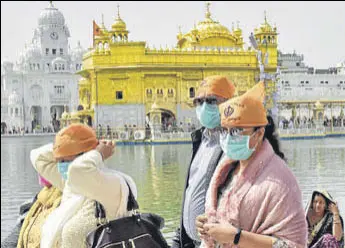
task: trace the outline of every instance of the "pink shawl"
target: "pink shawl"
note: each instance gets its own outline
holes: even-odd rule
[[[231,191],[222,196],[218,210],[217,208],[217,195],[218,187],[225,181],[230,170],[235,164],[228,162],[218,166],[212,178],[210,186],[207,193],[206,204],[206,213],[210,222],[229,223],[244,230],[258,234],[274,236],[287,242],[289,247],[306,247],[307,241],[307,227],[302,200],[302,195],[297,182],[293,174],[282,159],[274,153],[273,149],[269,142],[265,139],[260,150],[255,156],[239,178]],[[205,242],[205,247],[214,248],[214,240],[208,238]],[[224,244],[223,247],[232,247],[231,244]]]

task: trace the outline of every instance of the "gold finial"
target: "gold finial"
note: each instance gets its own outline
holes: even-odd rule
[[[49,1],[50,5],[49,7],[53,8],[54,6],[53,5],[53,1]]]
[[[206,16],[205,14],[206,18],[210,18],[211,17],[210,8],[210,2],[206,2]]]
[[[234,27],[234,22],[232,22],[232,30],[236,29]]]
[[[117,4],[118,14],[117,12],[118,15],[119,20],[120,18],[120,6],[121,5]]]
[[[235,21],[237,22],[237,29],[239,29],[239,21]]]
[[[102,18],[101,29],[106,30],[106,28],[104,22],[104,15],[102,12]]]

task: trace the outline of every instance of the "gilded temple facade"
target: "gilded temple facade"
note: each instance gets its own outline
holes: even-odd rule
[[[94,34],[93,47],[83,57],[82,70],[78,73],[83,77],[79,82],[79,117],[95,126],[99,124],[114,127],[124,127],[124,125],[134,125],[142,127],[154,118],[156,123],[162,123],[172,119],[179,123],[198,124],[192,103],[201,80],[206,77],[217,74],[227,76],[235,83],[238,95],[243,93],[259,81],[260,71],[258,59],[265,60],[265,73],[275,73],[277,68],[277,29],[269,24],[265,16],[264,21],[253,33],[258,45],[258,50],[244,44],[242,31],[238,25],[230,30],[226,27],[213,19],[210,10],[210,5],[206,3],[206,8],[204,20],[198,23],[187,33],[178,32],[177,37],[177,45],[173,48],[149,48],[145,41],[129,41],[129,33],[125,22],[121,19],[119,11],[113,25],[108,30],[103,22],[99,28],[94,22]],[[275,87],[274,82],[268,80],[268,95],[270,96]],[[268,108],[273,103],[268,96],[267,103]],[[270,56],[257,56],[260,51],[264,55]]]

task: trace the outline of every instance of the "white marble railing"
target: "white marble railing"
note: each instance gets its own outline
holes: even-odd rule
[[[279,129],[278,131],[279,135],[314,135],[312,134],[319,135],[323,135],[327,133],[331,133],[344,132],[345,134],[345,127],[320,127],[318,128],[301,128],[295,129],[297,128],[285,129]]]
[[[96,131],[98,138],[111,139],[122,141],[149,140],[172,140],[191,139],[191,132],[185,132],[181,130],[177,131],[173,131],[167,132],[159,130],[154,130],[142,128],[114,128],[108,129],[104,129]]]

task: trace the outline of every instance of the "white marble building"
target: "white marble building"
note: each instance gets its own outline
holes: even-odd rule
[[[35,28],[31,44],[25,47],[17,62],[2,61],[1,66],[1,118],[2,126],[6,123],[7,129],[10,130],[24,127],[30,131],[47,127],[53,128],[53,124],[52,120],[60,118],[65,106],[69,111],[77,109],[78,99],[78,83],[80,76],[75,74],[81,67],[84,50],[79,43],[75,49],[70,49],[68,40],[70,36],[70,32],[65,23],[65,19],[62,13],[50,2],[49,6],[41,12],[38,21],[38,27]]]
[[[321,103],[324,110],[324,114],[323,118],[328,119],[334,117],[338,118],[343,110],[345,113],[345,62],[340,63],[335,67],[327,69],[316,69],[305,66],[303,62],[303,55],[294,54],[283,54],[279,53],[279,63],[281,70],[278,83],[277,84],[277,90],[279,101],[279,116],[289,120],[293,115],[293,111],[295,111],[295,117],[300,116],[300,118],[305,118],[310,119],[313,115],[313,110],[317,102]]]

